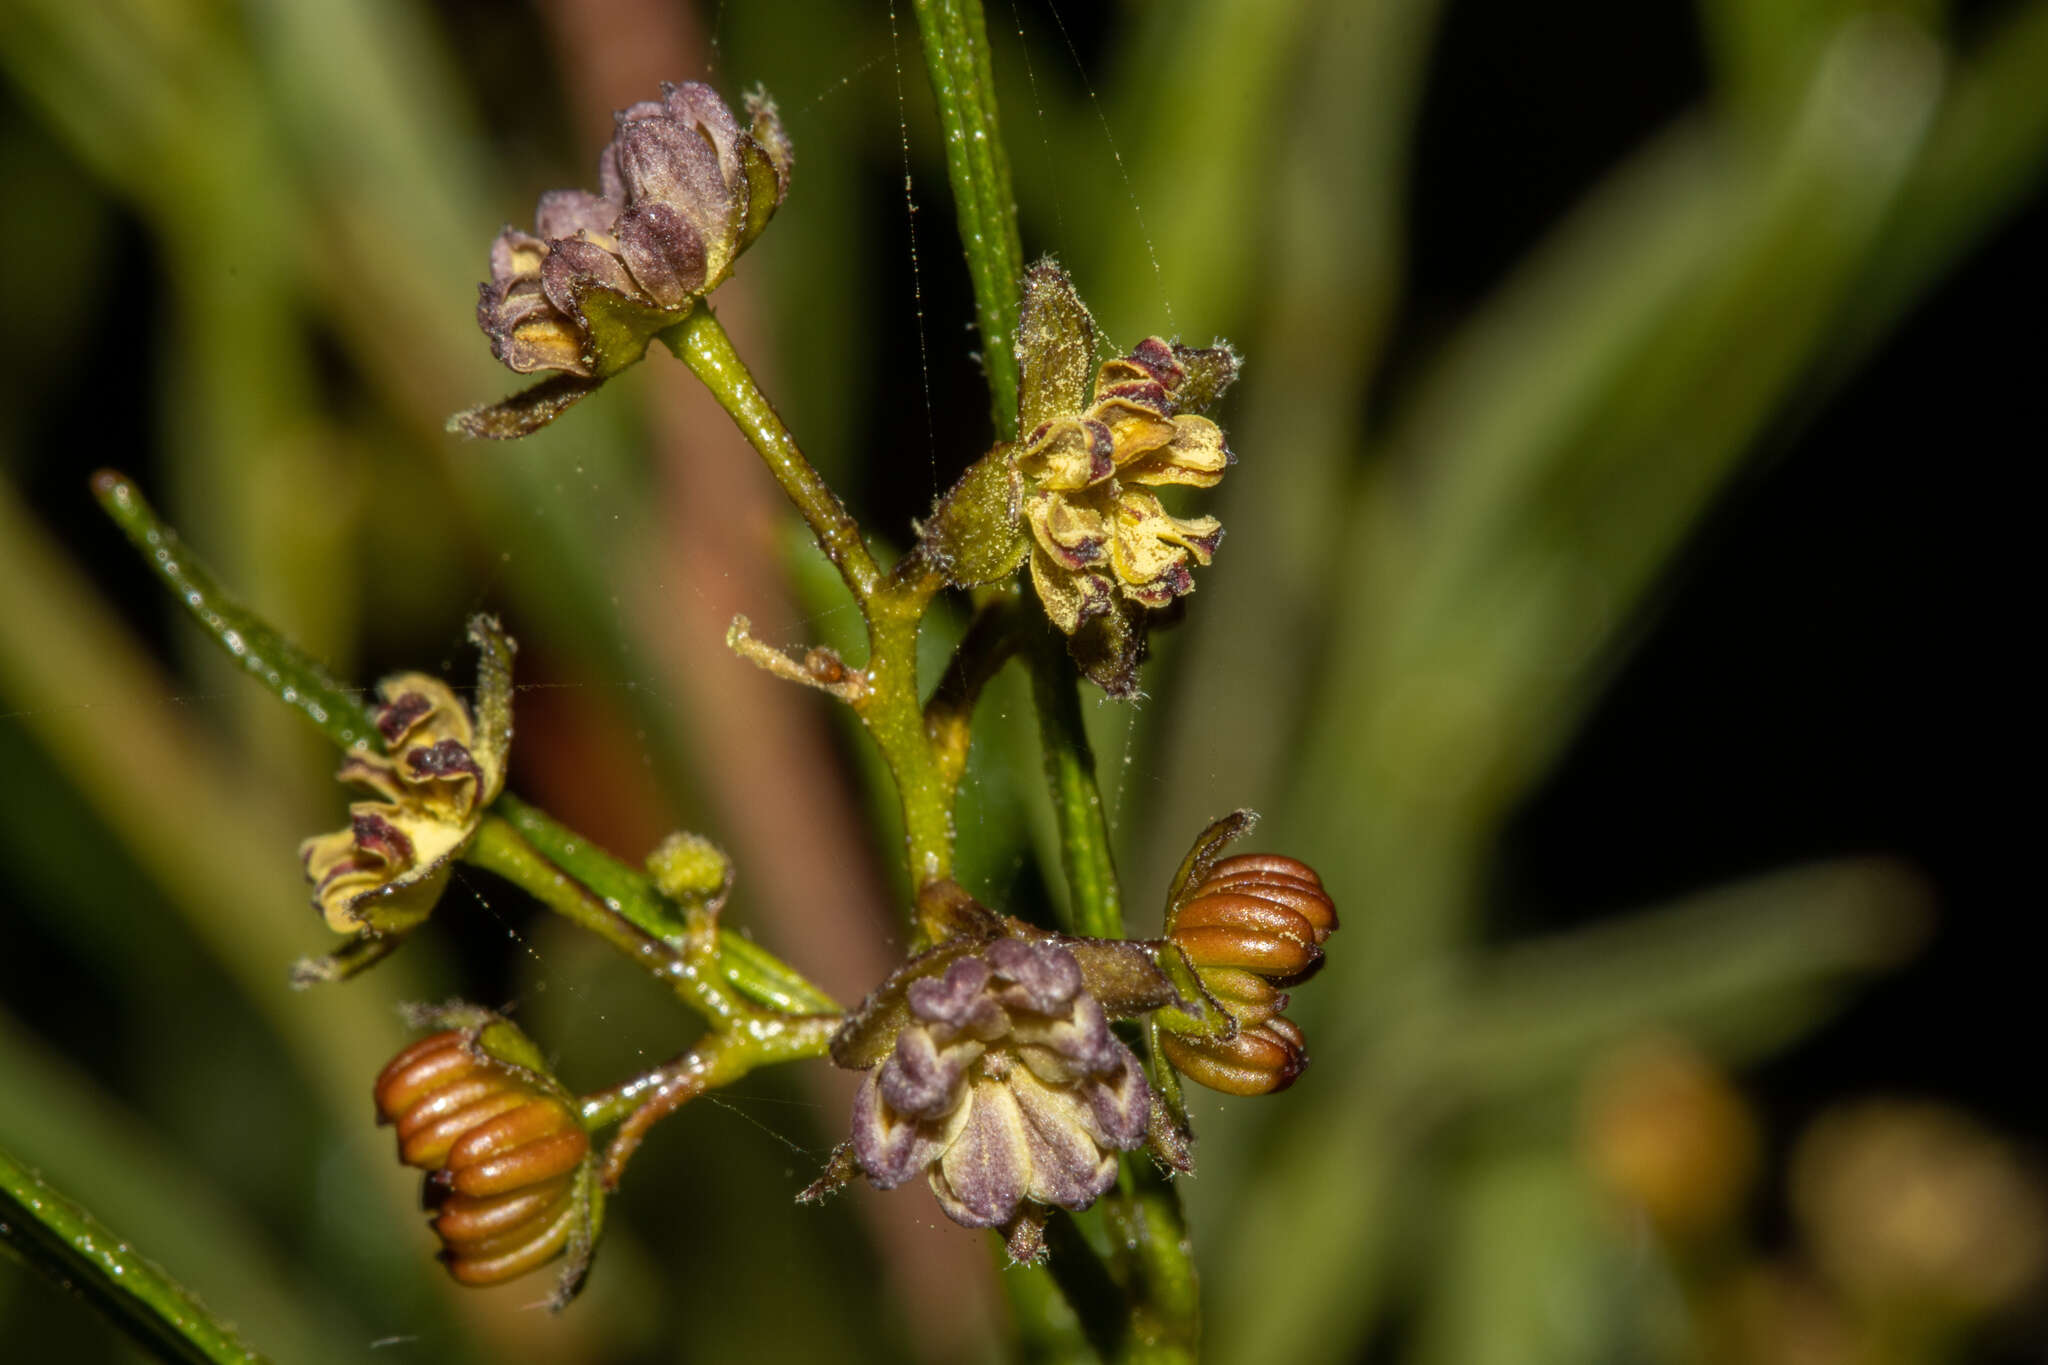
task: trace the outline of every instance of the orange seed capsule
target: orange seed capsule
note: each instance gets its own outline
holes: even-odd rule
[[[590,1142],[571,1106],[531,1074],[481,1052],[473,1030],[455,1029],[426,1037],[399,1054],[381,1073],[374,1088],[380,1122],[394,1123],[402,1162],[427,1170],[422,1201],[443,1244],[441,1258],[458,1281],[472,1285],[499,1283],[536,1268],[565,1250],[580,1214],[577,1174],[589,1154]]]

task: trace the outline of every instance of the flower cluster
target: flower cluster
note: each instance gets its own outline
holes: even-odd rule
[[[301,846],[302,865],[314,888],[313,903],[336,932],[373,936],[405,933],[427,917],[447,883],[453,860],[473,837],[484,810],[502,790],[511,735],[510,668],[515,645],[492,617],[473,618],[468,634],[481,652],[475,714],[440,679],[411,672],[382,681],[375,724],[388,752],[352,751],[337,773],[337,780],[362,785],[381,799],[352,803],[348,828],[309,839]]]
[[[759,94],[748,96],[745,128],[711,87],[692,82],[663,85],[662,100],[638,102],[617,115],[617,130],[599,159],[599,193],[556,189],[540,196],[533,233],[506,227],[492,245],[489,281],[480,286],[477,318],[499,360],[518,373],[554,372],[562,377],[527,394],[459,416],[455,427],[473,436],[516,437],[539,428],[603,380],[641,358],[653,336],[685,318],[697,302],[730,275],[735,258],[757,238],[787,193],[792,163],[791,148],[772,103]]]
[[[1151,486],[1214,487],[1234,459],[1217,424],[1198,414],[1234,380],[1239,362],[1227,345],[1197,350],[1149,337],[1126,355],[1095,367],[1095,326],[1064,271],[1045,261],[1028,272],[1017,344],[1023,379],[1016,464],[1027,484],[1021,511],[1030,533],[1030,571],[1038,596],[1087,675],[1115,696],[1132,695],[1151,613],[1194,590],[1192,567],[1209,565],[1223,531],[1215,517],[1180,518],[1169,514]]]
[[[590,1142],[576,1115],[575,1101],[546,1072],[538,1051],[512,1024],[486,1010],[460,1006],[426,1013],[445,1028],[399,1053],[378,1077],[374,1091],[379,1121],[395,1126],[401,1161],[427,1171],[423,1194],[450,1273],[465,1285],[489,1285],[516,1278],[568,1252],[573,1257],[562,1282],[561,1301],[572,1295],[582,1279],[597,1230],[597,1194]]]
[[[1073,953],[1055,943],[1001,938],[976,955],[956,958],[940,976],[910,981],[905,992],[909,1017],[886,1061],[866,1074],[855,1101],[852,1150],[861,1169],[878,1188],[890,1189],[928,1171],[931,1189],[950,1218],[969,1227],[1013,1227],[1028,1204],[1085,1209],[1116,1181],[1117,1153],[1143,1144],[1151,1096],[1135,1056],[1112,1033],[1100,1004],[1086,990]]]

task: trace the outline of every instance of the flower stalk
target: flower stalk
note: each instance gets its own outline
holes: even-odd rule
[[[708,388],[764,462],[848,587],[867,624],[870,652],[863,668],[850,670],[824,651],[814,651],[803,661],[771,656],[770,648],[747,634],[745,621],[736,621],[731,641],[740,652],[780,676],[823,688],[849,703],[871,734],[896,780],[906,828],[908,869],[913,887],[951,876],[953,864],[953,804],[960,772],[942,763],[928,732],[917,680],[917,639],[926,610],[947,581],[942,571],[916,548],[883,574],[843,503],[805,457],[711,311],[705,307],[662,335],[664,340]]]

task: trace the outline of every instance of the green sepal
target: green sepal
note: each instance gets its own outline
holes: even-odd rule
[[[1065,270],[1048,257],[1034,264],[1026,273],[1014,349],[1020,372],[1018,437],[1025,440],[1041,424],[1058,416],[1078,414],[1088,407],[1097,363],[1097,332],[1093,319]]]
[[[379,962],[397,949],[403,941],[403,935],[364,931],[343,943],[341,947],[323,956],[300,958],[291,968],[290,983],[295,990],[349,979]]]
[[[1192,894],[1206,879],[1210,870],[1221,858],[1229,845],[1250,832],[1259,819],[1258,812],[1241,807],[1214,821],[1199,834],[1183,860],[1170,884],[1163,921],[1165,934],[1171,935],[1176,925],[1178,914]]]
[[[1079,938],[1051,935],[1043,936],[1067,949],[1079,965],[1085,987],[1112,1019],[1133,1018],[1164,1007],[1183,1005],[1199,1008],[1199,996],[1177,986],[1157,959],[1158,945],[1126,940]]]
[[[513,731],[512,696],[512,661],[518,647],[495,616],[479,613],[468,620],[467,638],[479,650],[478,677],[472,707],[476,744],[491,757],[498,783],[502,784]],[[486,802],[496,797],[495,790],[485,793]]]
[[[906,990],[913,981],[943,974],[954,962],[985,950],[989,939],[956,936],[905,962],[850,1013],[831,1039],[830,1054],[834,1064],[844,1069],[860,1070],[872,1067],[887,1059],[900,1032],[910,1018]]]
[[[1175,344],[1171,348],[1176,360],[1184,369],[1185,375],[1171,393],[1175,411],[1185,413],[1200,413],[1217,401],[1241,373],[1242,360],[1230,343],[1220,341],[1208,348],[1188,348]]]
[[[208,569],[186,550],[174,529],[164,522],[127,476],[111,469],[94,474],[91,487],[102,508],[119,525],[151,569],[215,641],[271,693],[306,716],[339,748],[383,751],[374,720],[375,706],[366,693],[338,682],[316,660],[229,595]]]
[[[419,1031],[459,1030],[468,1035],[471,1048],[486,1059],[509,1072],[515,1081],[565,1102],[573,1112],[580,1112],[576,1098],[555,1079],[541,1050],[511,1020],[483,1006],[457,1000],[438,1005],[415,1004],[403,1007],[407,1026]]]
[[[522,438],[547,426],[575,403],[596,390],[603,381],[562,374],[546,379],[500,401],[467,409],[448,418],[447,431],[473,439],[506,440]]]
[[[783,183],[768,153],[751,138],[738,140],[736,148],[746,183],[745,195],[739,196],[742,208],[734,252],[735,257],[759,237],[779,205],[784,192]]]
[[[969,588],[997,582],[1014,575],[1023,565],[1030,546],[1022,518],[1023,481],[1014,459],[1014,447],[1004,442],[976,461],[938,502],[931,517],[920,527],[920,550],[926,560],[942,571],[953,587]]]
[[[650,341],[658,333],[680,322],[696,304],[694,296],[678,308],[668,309],[629,298],[607,287],[591,284],[576,291],[573,301],[588,338],[586,357],[596,380],[608,379],[643,358]]]
[[[1154,960],[1180,997],[1179,1002],[1158,1008],[1150,1017],[1163,1029],[1186,1037],[1228,1040],[1238,1032],[1239,1022],[1207,987],[1182,950],[1172,942],[1163,940],[1149,945],[1154,954]]]

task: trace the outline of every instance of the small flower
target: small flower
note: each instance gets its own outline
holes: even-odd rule
[[[1117,1154],[1142,1145],[1152,1099],[1135,1055],[1112,1033],[1102,1007],[1086,989],[1075,955],[1056,942],[998,938],[970,956],[955,956],[942,974],[913,979],[902,992],[908,1013],[885,1059],[866,1074],[854,1103],[852,1155],[877,1188],[895,1188],[923,1172],[947,1216],[968,1227],[1008,1227],[1025,1260],[1038,1250],[1033,1235],[1047,1205],[1082,1210],[1116,1180]]]
[[[378,685],[383,702],[374,717],[388,754],[359,750],[348,755],[336,778],[366,787],[382,799],[352,803],[348,828],[307,840],[300,848],[305,873],[314,886],[313,902],[335,932],[375,937],[406,932],[428,916],[449,879],[452,862],[473,837],[485,809],[502,789],[511,734],[510,661],[515,646],[491,617],[473,618],[469,634],[481,653],[475,715],[442,680],[414,672],[390,678]]]
[[[1028,272],[1016,347],[1023,377],[1015,463],[1026,483],[1022,512],[1029,530],[1031,578],[1051,621],[1070,638],[1070,651],[1088,676],[1116,697],[1133,695],[1151,616],[1194,590],[1193,567],[1209,565],[1223,533],[1215,517],[1173,517],[1149,487],[1172,485],[1212,488],[1235,459],[1216,424],[1198,414],[1234,380],[1240,362],[1227,344],[1199,350],[1149,337],[1126,356],[1095,366],[1096,331],[1067,274],[1049,261]]]
[[[1290,997],[1280,988],[1300,984],[1321,968],[1323,943],[1338,925],[1334,905],[1316,873],[1299,860],[1266,853],[1217,858],[1222,846],[1250,825],[1248,813],[1241,812],[1214,824],[1196,844],[1171,903],[1167,940],[1182,951],[1209,994],[1237,1024],[1229,1034],[1206,1036],[1164,1029],[1159,1036],[1161,1049],[1175,1068],[1207,1087],[1242,1096],[1272,1093],[1291,1085],[1308,1063],[1303,1030],[1283,1015]]]
[[[736,257],[759,236],[786,194],[792,165],[791,148],[772,103],[760,94],[747,96],[745,129],[711,86],[693,82],[663,85],[661,101],[642,101],[617,114],[617,130],[599,158],[599,193],[562,189],[542,194],[531,234],[507,226],[492,245],[489,281],[481,285],[477,318],[498,359],[517,373],[555,372],[558,377],[511,399],[458,415],[452,426],[472,436],[508,438],[535,431],[611,375],[640,360],[653,336],[679,322],[730,274]]]
[[[585,1275],[599,1217],[595,1164],[572,1097],[547,1073],[537,1050],[510,1022],[477,1007],[456,1006],[422,1013],[422,1018],[448,1026],[403,1051],[380,1073],[374,1090],[379,1122],[395,1125],[401,1162],[427,1171],[422,1196],[443,1246],[440,1256],[458,1282],[477,1287],[511,1280],[568,1252],[570,1257],[555,1306],[573,1296]]]

